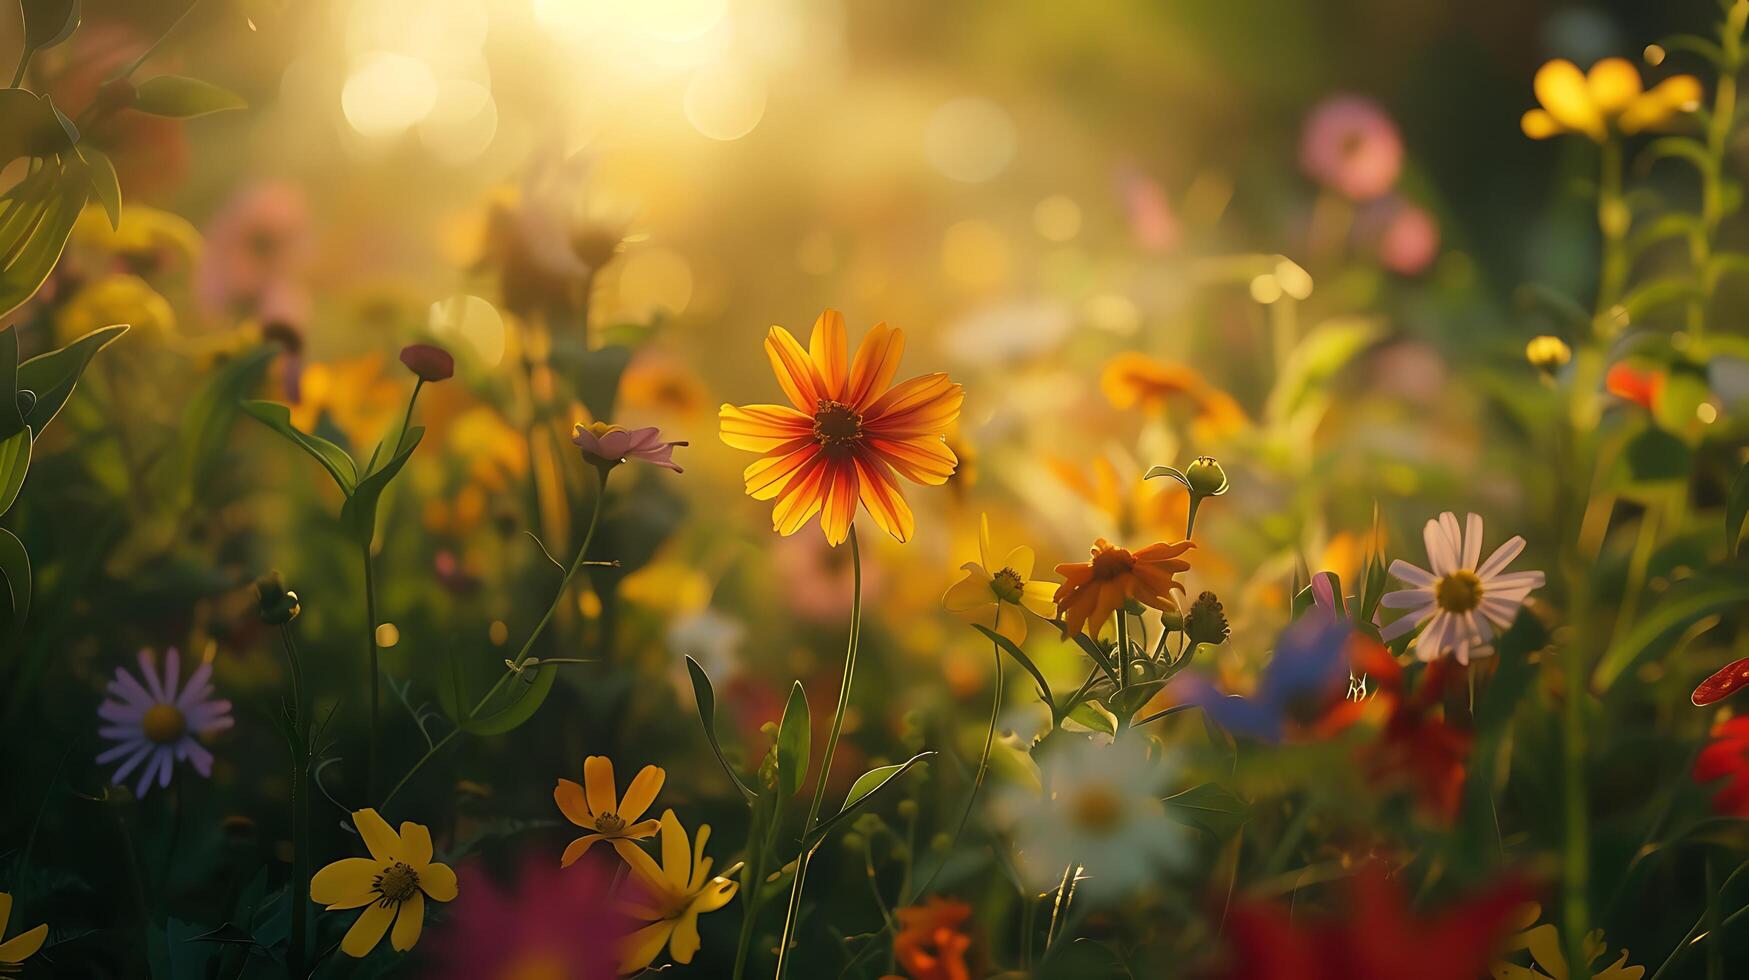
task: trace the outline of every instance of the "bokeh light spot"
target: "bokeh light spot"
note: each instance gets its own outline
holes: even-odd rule
[[[475,351],[484,365],[495,366],[501,362],[505,351],[505,328],[502,317],[493,305],[481,297],[461,294],[433,303],[429,310],[428,327],[436,339],[451,347],[463,344]]]
[[[392,623],[382,623],[376,628],[375,637],[377,646],[384,649],[394,647],[399,642],[400,634],[397,626]]]
[[[732,64],[720,64],[703,68],[693,74],[685,93],[683,103],[687,119],[700,134],[715,140],[730,141],[744,137],[756,127],[764,115],[767,99],[766,83],[756,73]]]
[[[944,234],[941,247],[941,260],[944,271],[949,278],[969,287],[981,289],[997,285],[1006,277],[1010,263],[1010,250],[1006,237],[989,222],[973,219],[959,222],[949,227]]]
[[[1038,202],[1033,211],[1033,226],[1041,237],[1053,242],[1068,242],[1079,234],[1082,224],[1082,212],[1080,207],[1073,199],[1063,195],[1053,195]]]
[[[1007,112],[994,102],[981,98],[966,97],[951,100],[940,107],[929,117],[924,134],[924,148],[927,159],[937,171],[952,179],[969,183],[984,182],[1000,174],[1011,162],[1016,152],[1017,138],[1015,126]]]
[[[623,261],[618,284],[619,299],[624,313],[632,317],[645,318],[660,312],[676,315],[684,311],[692,297],[694,284],[692,268],[685,258],[675,251],[660,247],[644,247],[629,252]]]
[[[417,59],[393,52],[375,51],[361,58],[345,82],[341,95],[342,109],[349,124],[361,135],[376,137],[393,136],[416,124],[431,112],[437,101],[438,84],[429,68]]]

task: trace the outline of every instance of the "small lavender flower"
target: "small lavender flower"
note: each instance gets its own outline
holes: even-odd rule
[[[672,459],[673,447],[688,445],[683,441],[663,441],[658,427],[648,427],[628,431],[618,426],[597,422],[589,425],[577,424],[572,442],[580,448],[589,461],[610,467],[631,459],[636,459],[679,472],[684,472]]]
[[[122,760],[111,781],[119,783],[138,770],[135,794],[142,797],[154,783],[161,788],[168,787],[177,761],[188,760],[202,777],[210,777],[213,755],[196,739],[232,727],[231,701],[212,699],[211,664],[203,662],[189,677],[186,685],[179,687],[180,655],[173,647],[166,652],[163,675],[159,676],[150,650],[139,652],[140,677],[119,666],[107,689],[112,697],[99,707],[100,737],[116,742],[96,757],[99,766]]]

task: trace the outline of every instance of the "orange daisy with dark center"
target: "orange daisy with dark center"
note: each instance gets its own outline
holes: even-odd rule
[[[1102,538],[1093,543],[1089,562],[1058,564],[1054,570],[1065,579],[1053,597],[1070,633],[1082,632],[1091,624],[1091,636],[1098,637],[1112,617],[1128,598],[1160,610],[1175,608],[1172,591],[1184,592],[1184,586],[1173,577],[1189,568],[1191,563],[1179,557],[1194,546],[1191,542],[1157,543],[1133,552],[1114,546]]]
[[[959,461],[944,439],[963,403],[963,388],[939,372],[892,384],[903,348],[903,333],[879,323],[865,335],[853,358],[849,357],[843,316],[829,309],[818,318],[806,350],[785,328],[772,326],[764,346],[789,404],[723,405],[720,411],[722,439],[731,447],[761,454],[744,472],[746,492],[757,500],[773,500],[773,530],[789,536],[818,515],[828,543],[835,546],[845,540],[860,503],[880,528],[903,543],[914,533],[914,517],[900,489],[899,477],[924,485],[942,485],[953,473]]]

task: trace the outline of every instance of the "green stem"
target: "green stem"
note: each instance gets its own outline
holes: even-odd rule
[[[1603,336],[1610,336],[1619,329],[1609,311],[1618,303],[1624,287],[1628,271],[1627,255],[1623,245],[1631,222],[1622,191],[1622,149],[1619,141],[1612,138],[1602,143],[1599,182],[1599,197],[1597,215],[1602,244],[1601,265],[1594,327]]]
[[[369,738],[365,781],[368,799],[375,796],[379,763],[380,712],[380,691],[379,649],[376,636],[377,618],[374,576],[370,542],[366,541],[362,547],[369,668]]]
[[[293,731],[290,797],[292,813],[292,833],[291,926],[288,970],[292,980],[305,980],[306,928],[310,886],[309,849],[310,812],[307,781],[309,741],[301,665],[289,623],[281,626],[281,634],[288,664],[292,690]]]
[[[1119,676],[1118,685],[1119,691],[1127,688],[1129,679],[1130,653],[1128,638],[1127,615],[1121,606],[1116,613],[1117,625],[1116,630],[1118,649]]]
[[[828,779],[847,708],[855,670],[861,621],[862,575],[859,546],[855,526],[852,522],[848,534],[853,564],[853,600],[845,659],[838,698],[826,745],[822,766],[803,831],[803,840],[816,826],[828,783]],[[799,855],[778,952],[776,980],[782,980],[790,963],[789,951],[794,940],[806,874],[814,848],[804,848]]]
[[[498,693],[511,677],[517,675],[534,645],[550,622],[567,593],[569,584],[583,566],[597,529],[605,498],[605,491],[609,467],[597,467],[600,477],[597,493],[583,542],[560,584],[550,605],[513,660],[511,665],[467,714],[466,721],[472,721]],[[383,798],[379,809],[385,809],[412,778],[439,752],[463,731],[459,724],[431,746],[400,779]]]

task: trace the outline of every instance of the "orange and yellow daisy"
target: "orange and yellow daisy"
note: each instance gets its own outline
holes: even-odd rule
[[[660,825],[657,819],[640,820],[656,797],[665,779],[665,770],[648,764],[632,779],[623,796],[617,799],[612,761],[604,756],[590,756],[585,759],[583,786],[572,780],[558,779],[553,798],[566,819],[589,832],[573,841],[563,852],[560,865],[567,868],[582,857],[595,842],[607,840],[622,857],[639,848],[632,841],[654,836]]]
[[[979,560],[961,565],[967,575],[945,592],[943,603],[949,611],[971,623],[988,628],[1018,645],[1024,643],[1028,631],[1023,610],[1028,610],[1048,620],[1053,617],[1055,609],[1052,597],[1056,584],[1032,579],[1035,556],[1032,548],[1023,545],[1014,547],[1003,556],[1000,565],[992,565],[991,556],[996,554],[991,545],[988,518],[986,514],[981,519],[979,539]]]
[[[1194,546],[1190,541],[1152,544],[1133,553],[1101,539],[1094,541],[1089,562],[1058,564],[1054,570],[1065,579],[1055,592],[1054,601],[1062,614],[1068,633],[1082,632],[1088,624],[1092,624],[1091,636],[1097,638],[1126,599],[1133,599],[1162,611],[1177,607],[1170,593],[1185,589],[1173,576],[1190,568],[1189,562],[1178,557]]]
[[[721,406],[721,436],[727,445],[763,456],[743,472],[747,494],[759,500],[774,500],[773,529],[787,537],[819,513],[827,542],[834,547],[847,538],[860,501],[880,528],[902,543],[914,532],[914,518],[896,476],[924,485],[941,485],[953,474],[958,459],[946,443],[945,432],[958,417],[964,390],[944,373],[926,374],[892,386],[903,347],[903,333],[882,323],[869,330],[850,361],[842,313],[828,308],[817,318],[807,350],[784,328],[773,325],[764,344],[773,369],[791,405]]]
[[[638,921],[649,923],[625,938],[619,972],[630,975],[648,967],[666,946],[675,963],[689,964],[701,945],[698,924],[698,915],[722,908],[736,895],[738,884],[727,877],[710,875],[713,860],[703,854],[711,827],[701,824],[695,840],[691,842],[672,810],[666,810],[661,817],[661,865],[641,850],[633,847],[624,855],[632,869],[631,898],[624,903],[625,911]]]

